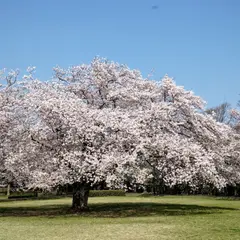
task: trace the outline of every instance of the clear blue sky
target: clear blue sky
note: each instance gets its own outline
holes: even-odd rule
[[[29,65],[37,66],[37,77],[44,80],[50,79],[53,67],[57,65],[64,67],[77,64],[90,62],[93,57],[97,55],[125,64],[132,68],[138,68],[145,76],[155,68],[154,78],[159,79],[166,73],[174,78],[178,85],[183,85],[202,97],[208,102],[208,106],[214,106],[226,100],[235,105],[240,98],[240,0],[234,0],[117,0],[0,0],[0,68],[19,68],[23,70]]]

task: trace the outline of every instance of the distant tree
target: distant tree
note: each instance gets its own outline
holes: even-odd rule
[[[212,115],[214,119],[218,122],[222,123],[231,124],[233,120],[233,118],[231,114],[230,115],[230,111],[231,105],[229,103],[225,102],[215,107],[209,108],[205,111],[208,114]]]
[[[234,120],[235,120],[234,128],[239,134],[240,132],[240,113],[239,109],[232,109],[231,111],[231,115]],[[240,108],[240,100],[238,103],[238,107]]]

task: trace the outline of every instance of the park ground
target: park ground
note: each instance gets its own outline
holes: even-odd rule
[[[57,240],[61,239],[66,240],[129,240],[159,240],[164,239],[179,240],[184,239],[195,240],[199,239],[204,240],[240,240],[240,200],[228,199],[200,196],[177,196],[141,197],[133,194],[125,197],[97,197],[89,199],[89,203],[90,211],[78,214],[72,213],[70,209],[71,203],[71,198],[66,198],[47,200],[35,200],[9,201],[0,196],[0,240]]]

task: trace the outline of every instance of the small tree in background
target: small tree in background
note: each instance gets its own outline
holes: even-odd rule
[[[234,119],[231,113],[230,108],[231,110],[231,105],[229,103],[225,102],[215,107],[209,108],[205,111],[208,114],[212,115],[213,117],[217,122],[224,123],[231,125],[232,124]]]

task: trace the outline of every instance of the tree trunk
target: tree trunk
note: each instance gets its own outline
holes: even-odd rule
[[[76,211],[84,211],[88,210],[88,206],[89,188],[89,184],[76,182],[76,183],[73,184],[73,192],[72,205],[72,209]]]
[[[160,180],[159,178],[158,183],[157,195],[164,195],[164,182],[161,178]]]
[[[10,196],[10,187],[11,189],[10,184],[8,184],[7,189],[7,196]]]

